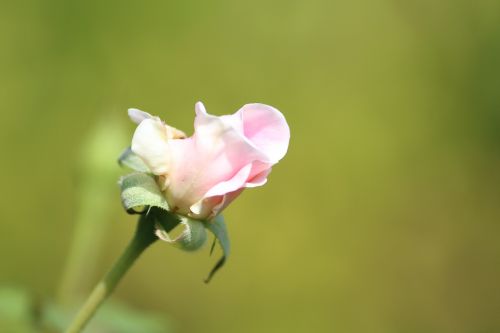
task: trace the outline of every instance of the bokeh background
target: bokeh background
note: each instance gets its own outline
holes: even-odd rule
[[[206,248],[196,253],[183,253],[165,244],[156,244],[135,264],[112,298],[140,311],[165,318],[174,332],[454,332],[500,332],[500,1],[309,0],[305,1],[101,1],[22,0],[0,2],[0,60],[1,160],[0,285],[27,289],[42,300],[61,300],[62,276],[73,269],[73,289],[84,295],[118,256],[133,231],[136,219],[120,209],[117,157],[129,143],[134,127],[125,114],[128,107],[142,108],[191,133],[195,101],[202,100],[211,114],[232,113],[247,102],[263,102],[279,108],[289,120],[292,136],[288,155],[274,170],[266,187],[246,191],[225,213],[232,242],[232,255],[227,265],[208,286],[201,282],[215,261]]]

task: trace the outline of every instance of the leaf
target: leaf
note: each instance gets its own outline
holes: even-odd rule
[[[129,147],[121,154],[118,160],[119,165],[122,166],[127,167],[133,170],[140,172],[150,173],[151,172],[148,166],[144,163],[142,159],[133,152],[132,151],[130,147]]]
[[[207,234],[204,223],[200,221],[192,219],[182,216],[178,216],[180,219],[180,223],[184,229],[180,235],[175,238],[171,238],[168,232],[168,228],[164,227],[161,222],[157,224],[157,229],[156,234],[160,239],[177,247],[185,251],[193,251],[197,250],[203,246],[207,239]]]
[[[132,173],[121,178],[119,184],[121,188],[121,197],[124,208],[128,211],[134,211],[141,210],[137,208],[148,206],[161,208],[165,210],[169,210],[168,204],[163,194],[153,177],[144,173]]]
[[[227,229],[222,215],[219,215],[214,218],[214,220],[209,222],[205,222],[205,226],[212,232],[217,239],[223,251],[223,257],[218,261],[205,280],[205,283],[208,283],[216,272],[224,265],[229,255],[230,251],[230,242],[228,236]]]

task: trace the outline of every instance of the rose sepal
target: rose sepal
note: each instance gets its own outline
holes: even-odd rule
[[[169,205],[155,179],[152,175],[142,172],[135,172],[122,177],[119,183],[121,190],[121,201],[126,211],[130,213],[147,214],[153,214],[155,221],[155,233],[158,238],[184,251],[194,251],[199,249],[206,243],[207,237],[206,228],[214,235],[214,246],[217,241],[222,249],[223,255],[218,261],[205,280],[208,283],[213,276],[225,263],[229,255],[230,247],[230,242],[222,213],[209,220],[198,220],[171,212]],[[169,232],[178,225],[180,225],[183,229],[180,235],[173,238]]]
[[[120,166],[129,168],[130,169],[138,172],[151,173],[150,169],[148,167],[141,158],[134,153],[131,149],[131,147],[127,147],[129,148],[125,149],[118,159],[118,162]]]

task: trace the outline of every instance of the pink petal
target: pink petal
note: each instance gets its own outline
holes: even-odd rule
[[[249,177],[252,167],[250,163],[239,170],[234,176],[227,180],[219,182],[205,193],[204,197],[210,197],[219,195],[223,195],[227,193],[232,192],[240,188],[244,187]]]
[[[248,104],[242,107],[236,114],[240,114],[243,122],[243,128],[245,137],[249,139],[258,149],[264,153],[273,164],[283,158],[287,151],[290,137],[290,131],[287,123],[282,113],[276,109],[268,105],[255,103],[256,104]]]
[[[225,208],[243,192],[244,188],[241,188],[241,189],[225,194],[219,204],[213,207],[211,216],[215,216],[222,212]]]
[[[272,169],[272,165],[266,163],[258,162],[260,161],[255,161],[252,165],[252,169],[245,185],[245,187],[256,187],[264,185],[267,181],[267,177],[270,173]]]
[[[195,134],[190,138],[179,140],[170,140],[172,163],[169,173],[170,185],[168,190],[171,202],[180,207],[188,207],[202,199],[212,196],[221,195],[244,186],[250,174],[252,161],[267,159],[267,157],[242,136],[240,132],[233,126],[237,121],[236,116],[218,117],[207,114],[202,104],[198,103],[196,109],[197,115],[195,121]]]
[[[182,214],[188,214],[197,218],[206,218],[219,213],[247,187],[254,187],[264,185],[273,164],[278,162],[287,151],[289,139],[289,129],[283,116],[278,110],[264,104],[252,104],[246,105],[234,114],[219,117],[208,114],[201,102],[196,104],[195,132],[192,137],[185,139],[173,139],[168,141],[170,160],[168,172],[168,187],[166,191],[168,202]]]

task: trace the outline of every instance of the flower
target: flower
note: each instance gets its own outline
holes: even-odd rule
[[[288,148],[290,133],[288,125],[282,113],[273,107],[263,104],[247,104],[232,115],[215,116],[207,113],[203,104],[199,101],[195,106],[196,115],[194,123],[194,134],[189,138],[181,131],[164,123],[157,117],[136,109],[129,109],[129,116],[138,126],[133,136],[131,148],[134,153],[141,158],[155,176],[173,212],[197,219],[210,219],[216,216],[246,188],[264,185],[273,165],[283,158]]]

